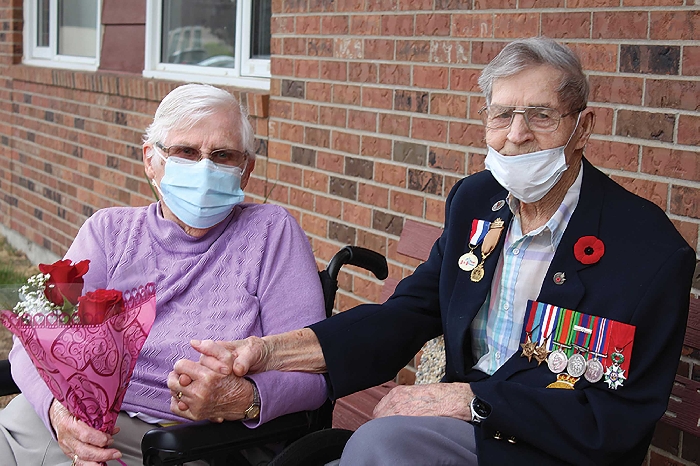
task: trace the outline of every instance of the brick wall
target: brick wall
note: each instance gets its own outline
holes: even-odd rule
[[[696,251],[700,221],[700,96],[697,85],[700,74],[700,8],[697,0],[346,0],[273,0],[271,82],[270,94],[231,89],[250,109],[257,137],[258,164],[248,191],[251,200],[276,202],[290,209],[307,233],[322,266],[340,246],[348,243],[366,246],[389,256],[390,276],[397,279],[410,273],[418,262],[397,254],[396,247],[405,218],[441,226],[445,197],[458,179],[483,169],[485,149],[477,112],[483,104],[476,82],[481,69],[510,39],[541,34],[558,38],[578,52],[591,79],[591,103],[598,117],[586,156],[624,186],[662,207]],[[130,9],[116,8],[117,2],[104,0],[105,48],[109,49],[97,74],[22,66],[22,0],[0,0],[0,227],[20,233],[31,242],[61,256],[79,227],[94,210],[111,205],[143,205],[153,199],[141,166],[140,138],[160,99],[178,83],[141,78],[137,59],[122,60],[113,50],[127,30],[135,51],[143,41],[136,35],[144,29],[143,0],[129,0]],[[698,455],[697,437],[660,432],[655,439],[651,464],[686,464]],[[381,284],[357,270],[342,273],[337,308],[379,299]],[[698,354],[687,353],[679,370],[700,381]]]

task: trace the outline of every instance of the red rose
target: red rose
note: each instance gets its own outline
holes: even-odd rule
[[[605,251],[604,243],[599,239],[594,236],[583,236],[574,244],[574,254],[576,259],[583,264],[589,265],[598,262],[603,255]]]
[[[83,296],[78,299],[78,309],[77,313],[81,324],[100,324],[110,317],[119,313],[123,310],[123,301],[122,292],[115,290],[111,290],[99,289],[93,292],[88,292]]]
[[[43,264],[39,264],[39,268],[42,273],[50,276],[44,292],[47,299],[56,305],[62,307],[64,304],[64,298],[73,305],[76,305],[81,294],[84,283],[83,276],[87,273],[89,266],[89,260],[83,260],[74,265],[67,259],[58,261],[51,265]]]

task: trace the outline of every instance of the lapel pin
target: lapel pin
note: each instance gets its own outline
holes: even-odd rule
[[[556,285],[561,285],[566,281],[565,274],[564,272],[556,272],[553,277],[553,280]]]
[[[501,209],[505,204],[505,200],[500,200],[496,202],[495,202],[492,207],[492,211],[496,212],[497,211]]]

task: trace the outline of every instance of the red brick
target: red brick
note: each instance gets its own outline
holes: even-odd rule
[[[431,42],[430,59],[429,59],[431,63],[444,63],[465,64],[469,63],[469,55],[470,45],[468,41],[460,41],[436,40]]]
[[[468,153],[468,163],[467,174],[469,175],[477,173],[483,171],[485,168],[484,160],[486,155],[477,153]],[[448,190],[446,186],[446,191]]]
[[[369,135],[363,135],[361,139],[361,155],[368,157],[376,157],[384,159],[391,159],[392,155],[392,140]]]
[[[583,68],[587,70],[594,71],[614,72],[617,71],[617,66],[618,46],[614,44],[609,44],[595,43],[591,44],[579,43],[570,43],[566,45],[571,48],[580,58]]]
[[[423,217],[424,201],[422,195],[416,195],[398,191],[392,191],[390,194],[390,209],[395,212],[401,213],[418,217]]]
[[[629,172],[638,172],[638,160],[639,146],[634,144],[598,140],[590,139],[586,148],[586,156],[590,162],[599,167],[623,170]]]
[[[425,11],[433,9],[433,0],[398,0],[398,9],[404,11]]]
[[[413,85],[420,88],[446,89],[448,86],[448,80],[449,76],[447,67],[423,66],[417,65],[413,67]]]
[[[682,74],[688,76],[696,76],[700,75],[700,46],[684,46],[683,51]]]
[[[353,105],[359,105],[361,98],[361,87],[354,85],[334,84],[332,90],[332,101],[335,103],[339,103]]]
[[[428,62],[430,55],[430,41],[424,40],[402,40],[396,42],[396,60],[400,61],[421,62]]]
[[[668,184],[656,182],[649,180],[638,179],[618,176],[613,175],[611,178],[626,189],[642,197],[651,201],[661,208],[666,210],[668,193]]]
[[[622,136],[627,136],[639,138],[669,142],[673,142],[673,137],[675,118],[674,114],[654,113],[639,111],[623,110],[619,110],[617,120],[616,134]],[[681,127],[679,127],[679,143],[681,143]],[[693,133],[697,134],[697,122]]]
[[[375,160],[375,182],[382,184],[386,184],[399,187],[405,187],[406,183],[406,168],[392,164],[386,164]]]
[[[386,134],[390,134],[398,136],[409,136],[410,118],[406,116],[393,114],[380,114],[379,132]]]
[[[298,55],[306,55],[306,39],[298,37],[287,37],[283,39],[283,53],[285,56]]]
[[[343,82],[347,81],[347,63],[340,61],[325,61],[321,63],[321,71],[320,75],[321,79],[335,81],[339,81]]]
[[[622,3],[624,7],[631,6],[682,6],[685,2],[682,0],[623,0]]]
[[[411,84],[411,70],[410,66],[393,64],[380,64],[379,71],[379,83],[389,85],[396,85],[407,86]]]
[[[331,15],[322,17],[321,26],[322,34],[327,35],[343,35],[348,33],[349,29],[349,17],[346,15]]]
[[[688,243],[695,249],[698,242],[698,224],[674,219],[671,220],[671,221],[679,232]]]
[[[414,36],[414,15],[405,15],[392,14],[382,16],[382,36]]]
[[[316,60],[310,60],[296,59],[294,66],[294,76],[301,78],[319,78],[319,62]]]
[[[332,85],[328,83],[310,81],[306,83],[306,99],[308,100],[326,102],[331,102],[331,97]]]
[[[642,101],[643,85],[643,79],[639,78],[608,76],[592,76],[589,78],[590,86],[590,101],[594,102],[609,103],[620,103],[625,104],[640,105]]]
[[[296,124],[292,124],[284,122],[280,122],[279,125],[280,134],[280,138],[288,141],[293,142],[302,143],[304,137],[303,126]]]
[[[364,44],[364,58],[370,60],[393,60],[394,56],[395,41],[390,39],[365,39]]]
[[[494,16],[494,38],[513,38],[530,37],[538,35],[539,27],[540,15],[532,13],[499,13]]]
[[[692,145],[696,146],[700,145],[700,116],[690,115],[679,115],[678,132],[678,143],[681,144]]]
[[[668,148],[644,147],[642,153],[642,171],[651,174],[666,177],[691,181],[700,181],[700,155],[696,152],[677,150]]]
[[[303,190],[294,188],[290,188],[290,193],[289,197],[291,205],[307,210],[313,211],[314,205],[314,196],[313,194]]]
[[[428,156],[428,165],[432,168],[450,171],[461,175],[465,175],[465,166],[466,154],[461,151],[452,150],[435,147],[430,149]]]
[[[693,218],[700,218],[700,189],[683,186],[671,186],[671,194],[670,213]]]
[[[547,32],[547,37],[558,38],[588,38],[590,35],[590,13],[586,12],[579,13],[569,12],[562,12],[560,13],[543,13],[541,18],[542,30]]]
[[[506,44],[506,42],[494,42],[472,41],[471,48],[471,59],[473,64],[488,64],[502,49]]]
[[[468,118],[480,121],[480,116],[478,112],[486,105],[486,101],[484,96],[479,95],[475,96],[469,96],[469,103]]]
[[[428,36],[432,37],[445,36],[450,36],[450,25],[451,19],[449,14],[441,14],[438,13],[434,14],[417,14],[415,18],[415,36]]]
[[[341,59],[359,59],[363,58],[362,54],[363,50],[362,47],[363,43],[362,39],[341,37],[334,39],[334,57]]]
[[[610,108],[600,107],[595,107],[594,110],[596,118],[595,117],[594,134],[611,135],[612,133],[612,129],[614,113],[614,109]]]
[[[313,37],[308,39],[307,44],[307,53],[309,56],[320,57],[333,57],[334,49],[333,40],[329,38],[323,38]]]
[[[396,0],[374,0],[370,2],[367,2],[365,6],[367,11],[386,12],[393,11],[397,10],[397,4]]]
[[[375,132],[377,128],[377,113],[375,112],[355,110],[350,109],[348,112],[348,128],[371,132]]]
[[[426,220],[444,224],[445,214],[445,201],[441,199],[426,198],[425,215]],[[447,196],[447,192],[443,192],[443,196]]]
[[[286,76],[294,76],[294,61],[291,59],[275,57],[271,62],[271,71],[272,75],[279,77]]]
[[[367,204],[383,208],[388,208],[389,189],[384,187],[360,183],[359,186],[358,201]]]
[[[317,196],[316,199],[315,213],[330,216],[334,218],[338,218],[338,214],[341,210],[342,203],[338,200],[321,196]]]
[[[307,234],[320,236],[326,238],[328,229],[328,224],[327,220],[318,216],[309,213],[305,213],[302,217],[301,225],[303,229]]]
[[[318,128],[305,127],[305,139],[304,137],[305,144],[318,147],[329,148],[330,146],[330,130]]]
[[[372,83],[377,83],[378,71],[378,66],[374,63],[363,61],[365,62],[353,62],[349,63],[349,79],[351,82]]]
[[[304,170],[303,175],[303,186],[308,189],[323,193],[327,193],[329,184],[329,176],[321,172],[313,170]]]
[[[362,89],[362,107],[389,109],[393,108],[393,93],[391,89],[383,88],[378,88],[363,86]]]
[[[478,79],[481,72],[481,69],[459,68],[452,68],[450,76],[450,89],[456,91],[481,92],[478,83]]]
[[[342,202],[342,220],[352,224],[367,227],[371,227],[372,212],[370,208],[360,205],[348,202]]]
[[[700,31],[700,11],[696,10],[674,10],[670,11],[650,11],[650,24],[654,26],[650,28],[650,39],[667,41],[672,40],[692,40],[697,39],[697,31]]]
[[[474,10],[504,9],[515,9],[517,5],[517,0],[474,0]]]
[[[312,123],[317,123],[319,118],[319,107],[316,105],[299,102],[295,102],[293,108],[294,108],[293,115],[293,119],[297,121],[307,122]]]
[[[493,31],[493,14],[454,14],[452,17],[452,36],[455,37],[480,38],[488,38],[492,37]]]
[[[324,125],[339,127],[346,128],[347,112],[344,108],[337,107],[320,107],[320,115],[319,122]]]
[[[343,173],[344,169],[343,163],[344,157],[340,155],[336,154],[332,154],[324,152],[317,152],[317,161],[316,166],[320,169],[337,173]]]
[[[450,122],[449,131],[449,143],[456,144],[467,147],[485,147],[484,136],[484,127],[480,124],[475,124],[456,122]]]
[[[647,39],[648,17],[647,12],[637,11],[605,11],[603,12],[593,12],[593,19],[592,38],[597,39]]]
[[[366,35],[379,36],[381,29],[381,15],[359,15],[357,16],[352,16],[350,20],[350,34],[355,35]]]
[[[465,118],[466,116],[468,101],[468,97],[466,96],[452,93],[448,94],[441,94],[431,93],[430,98],[430,114],[440,115],[461,118]]]
[[[341,151],[352,154],[359,154],[360,136],[335,130],[333,130],[331,136],[331,148],[338,151]]]
[[[320,34],[321,30],[321,16],[306,16],[300,15],[296,17],[296,33],[304,35],[311,35]]]
[[[684,81],[668,80],[659,80],[647,79],[645,106],[654,107],[689,110],[693,111],[700,108],[700,91],[697,80]]]
[[[364,0],[337,0],[336,5],[337,3],[337,11],[342,12],[360,12],[364,10]]]
[[[412,121],[411,138],[421,140],[440,142],[446,142],[447,138],[447,122],[443,120],[439,120],[424,118],[420,118],[414,117]]]

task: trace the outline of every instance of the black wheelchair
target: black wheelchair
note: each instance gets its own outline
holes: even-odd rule
[[[329,400],[317,410],[288,414],[272,420],[253,430],[236,421],[217,423],[203,421],[156,428],[146,433],[141,442],[144,466],[172,466],[203,459],[212,466],[234,465],[239,466],[252,466],[239,451],[275,443],[284,445],[284,449],[270,462],[269,466],[306,466],[323,465],[339,457],[343,447],[353,432],[347,430],[331,428],[333,403]],[[323,290],[327,318],[331,315],[338,286],[337,277],[343,265],[353,265],[370,271],[381,281],[389,275],[385,257],[371,250],[354,246],[346,246],[333,257],[325,270],[319,272]],[[11,377],[9,361],[3,359],[0,363],[0,396],[19,393],[19,389]]]

